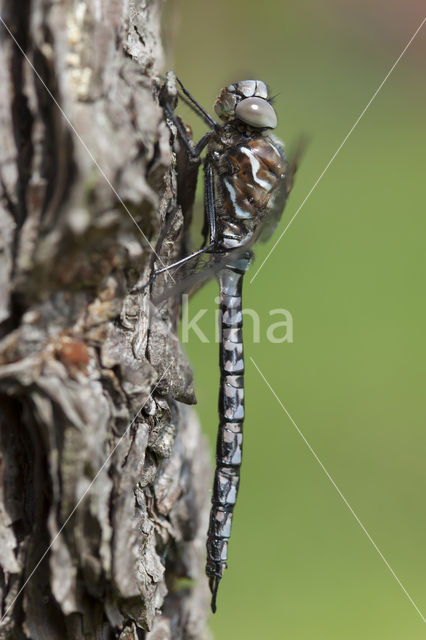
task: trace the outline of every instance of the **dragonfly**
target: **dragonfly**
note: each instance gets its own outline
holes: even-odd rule
[[[265,241],[272,235],[280,219],[292,186],[300,152],[291,163],[287,160],[283,144],[272,132],[277,127],[277,116],[272,104],[267,85],[261,80],[245,80],[236,82],[221,89],[214,106],[216,121],[178,80],[181,98],[202,119],[209,129],[196,145],[188,134],[188,130],[167,100],[161,101],[166,115],[174,124],[185,149],[189,166],[203,167],[204,192],[204,242],[201,248],[175,262],[153,272],[150,283],[160,274],[172,271],[174,277],[181,272],[187,274],[196,271],[194,264],[210,265],[219,283],[220,329],[221,337],[219,355],[220,378],[216,459],[207,542],[207,559],[206,568],[211,594],[211,609],[215,612],[219,584],[227,567],[228,551],[232,520],[239,486],[242,457],[244,412],[244,379],[242,287],[244,276],[253,258],[253,246],[258,240]]]

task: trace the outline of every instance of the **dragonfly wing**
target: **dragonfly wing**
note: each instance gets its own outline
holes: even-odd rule
[[[283,180],[275,190],[275,193],[271,196],[274,200],[270,211],[263,221],[259,229],[258,238],[262,243],[268,241],[273,234],[280,220],[288,197],[287,180]]]
[[[305,151],[307,143],[307,138],[300,138],[294,151],[289,154],[290,159],[288,162],[285,178],[276,189],[275,193],[270,196],[274,199],[271,210],[262,223],[258,238],[262,242],[268,241],[273,234],[280,220],[289,194],[293,186],[295,175],[299,165],[301,157]]]
[[[289,165],[286,182],[287,186],[287,191],[289,194],[293,187],[295,175],[297,171],[302,157],[306,151],[308,144],[309,140],[307,136],[300,136],[296,145],[292,149],[289,154]]]
[[[207,253],[196,256],[192,259],[177,268],[159,275],[154,282],[152,286],[152,298],[155,304],[171,298],[176,298],[185,293],[192,297],[198,290],[214,277],[217,277],[218,273],[227,266],[235,264],[243,254],[247,253],[248,247],[244,244],[243,246],[221,253]]]
[[[185,293],[191,296],[216,274],[216,260],[214,254],[206,254],[196,256],[183,264],[158,275],[152,285],[152,300],[156,303],[172,298],[177,298]]]

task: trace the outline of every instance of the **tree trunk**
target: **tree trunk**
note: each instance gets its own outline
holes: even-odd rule
[[[150,302],[150,291],[137,286],[149,279],[156,249],[158,267],[182,256],[191,201],[179,206],[173,128],[168,127],[158,102],[162,53],[159,32],[161,1],[123,0],[5,0],[2,12],[1,106],[0,313],[1,331],[0,354],[0,582],[2,609],[1,638],[65,639],[118,638],[176,639],[203,638],[208,599],[203,563],[207,524],[208,452],[192,410],[180,403],[194,403],[191,372],[176,335],[177,302],[166,300],[158,311]],[[171,74],[165,88],[171,101],[177,91]]]

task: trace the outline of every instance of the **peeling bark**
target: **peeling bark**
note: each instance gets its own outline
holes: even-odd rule
[[[79,1],[5,0],[2,17],[18,43],[2,28],[1,58],[0,241],[0,587],[2,602],[1,638],[95,639],[106,638],[161,640],[203,638],[209,597],[203,571],[209,463],[207,449],[190,405],[194,400],[191,371],[176,334],[178,303],[169,300],[155,310],[148,290],[130,293],[149,278],[153,265],[153,247],[164,264],[183,255],[190,206],[182,209],[177,198],[176,156],[172,144],[174,139],[158,103],[162,54],[159,32],[161,1],[85,0]],[[166,84],[171,100],[177,92],[172,74]]]

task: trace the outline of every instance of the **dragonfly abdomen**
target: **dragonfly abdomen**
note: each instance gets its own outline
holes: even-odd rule
[[[242,282],[244,273],[250,261],[250,257],[239,261],[238,269],[230,267],[223,270],[219,273],[220,293],[220,320],[221,328],[220,361],[219,420],[216,454],[216,468],[213,489],[211,513],[207,544],[207,573],[210,579],[210,586],[212,593],[212,609],[215,610],[216,595],[219,582],[227,565],[228,543],[230,536],[233,512],[238,492],[242,454],[244,410],[244,366],[242,332]]]

